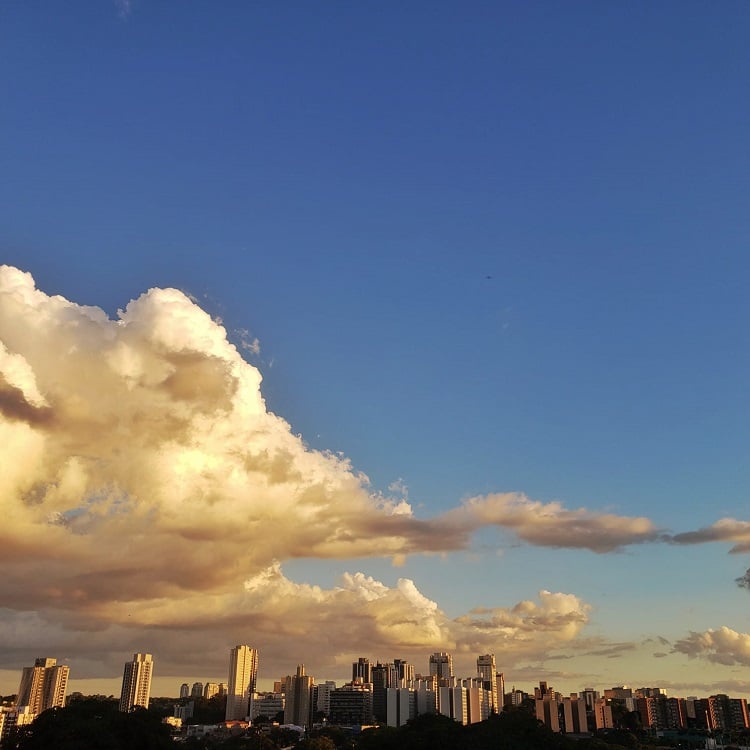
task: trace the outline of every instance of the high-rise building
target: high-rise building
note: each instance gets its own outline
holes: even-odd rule
[[[584,733],[588,732],[588,724],[585,700],[574,693],[562,699],[562,710],[563,724],[562,731],[566,733]]]
[[[479,677],[482,682],[482,687],[491,694],[490,706],[492,713],[499,713],[502,706],[502,702],[498,695],[496,663],[494,654],[486,654],[478,656],[477,661],[477,672]]]
[[[461,680],[461,685],[465,690],[467,701],[467,719],[469,724],[481,722],[489,718],[492,712],[492,694],[491,690],[485,688],[485,681],[480,678],[469,678]]]
[[[428,678],[418,678],[414,684],[416,705],[415,706],[415,712],[419,715],[437,713],[437,702],[438,698],[437,689],[437,677],[433,676]]]
[[[468,701],[467,691],[463,686],[451,685],[447,685],[438,687],[438,712],[460,723],[465,724],[469,724]]]
[[[540,682],[540,688],[535,689],[535,692],[544,696],[535,698],[535,704],[536,718],[543,723],[554,732],[560,732],[561,730],[559,719],[559,705],[552,691],[547,690],[546,683],[543,688]]]
[[[249,716],[250,708],[250,697],[256,690],[258,663],[258,654],[257,650],[247,645],[237,645],[230,653],[227,699],[225,717],[226,721],[243,720]]]
[[[439,680],[453,678],[453,664],[451,654],[443,652],[436,652],[429,656],[429,674],[437,676]]]
[[[311,720],[311,701],[314,678],[305,674],[305,665],[298,665],[296,676],[290,676],[286,678],[286,700],[284,712],[284,723],[304,727],[310,726]]]
[[[414,665],[409,663],[405,660],[401,659],[394,659],[393,663],[396,674],[396,682],[390,686],[393,687],[410,687],[415,679],[415,669]]]
[[[253,693],[250,704],[251,708],[250,717],[253,721],[260,716],[264,716],[271,721],[275,721],[278,714],[283,713],[285,706],[285,698],[283,693],[267,693]]]
[[[382,663],[379,661],[372,667],[373,703],[373,710],[375,719],[379,722],[386,722],[387,718],[387,688],[396,686],[393,681],[394,677],[394,665],[391,663]]]
[[[332,691],[336,689],[336,682],[328,680],[323,683],[318,684],[313,687],[313,710],[315,714],[324,714],[327,718],[330,713],[330,695]]]
[[[64,665],[57,665],[55,658],[36,658],[34,667],[27,667],[23,669],[16,705],[17,708],[28,707],[28,713],[36,715],[49,708],[65,706],[65,696],[69,674],[69,667]]]
[[[331,691],[330,696],[330,722],[342,726],[361,726],[371,724],[373,720],[372,684],[359,681],[353,681]]]
[[[611,703],[607,699],[597,698],[594,703],[594,719],[596,729],[609,729],[614,727],[614,720]]]
[[[208,682],[204,685],[203,692],[203,698],[210,699],[219,694],[219,684],[215,682]]]
[[[363,683],[372,683],[372,678],[371,665],[368,658],[363,657],[359,657],[357,662],[354,662],[352,666],[352,680],[354,681],[358,680]]]
[[[191,689],[190,697],[195,698],[201,698],[203,694],[203,684],[200,682],[194,682]]]
[[[398,727],[402,726],[415,717],[417,712],[417,693],[414,688],[408,687],[392,687],[387,689],[386,693],[387,715],[387,725],[393,727]]]
[[[504,673],[500,672],[496,673],[495,680],[497,694],[498,706],[498,711],[502,711],[504,709],[506,697],[505,696],[505,686]]]
[[[586,705],[587,711],[591,712],[594,710],[594,706],[596,702],[600,697],[599,692],[592,688],[586,687],[580,694]]]
[[[132,661],[126,663],[124,669],[119,709],[122,713],[130,711],[136,706],[148,708],[153,667],[152,655],[147,653],[135,653]]]
[[[190,693],[190,688],[188,684],[187,683],[183,683],[181,684],[179,696],[180,694],[180,699],[188,698]]]

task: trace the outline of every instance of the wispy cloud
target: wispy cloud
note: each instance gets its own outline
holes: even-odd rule
[[[520,493],[499,493],[470,499],[462,507],[446,515],[451,523],[472,531],[481,526],[495,525],[511,530],[522,540],[535,545],[562,548],[587,549],[599,553],[616,551],[628,545],[659,541],[662,532],[646,517],[630,517],[592,511],[582,508],[570,510],[557,501],[546,503],[532,500]]]
[[[735,545],[730,549],[730,553],[745,553],[750,552],[750,522],[729,518],[722,518],[710,526],[694,531],[676,534],[668,538],[671,543],[683,545],[700,544],[710,542],[731,542]]]
[[[118,15],[122,19],[128,18],[132,11],[132,0],[114,0]]]

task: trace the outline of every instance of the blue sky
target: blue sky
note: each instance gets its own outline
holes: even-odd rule
[[[535,501],[623,517],[645,517],[666,534],[693,532],[724,518],[747,522],[749,466],[747,238],[750,11],[746,3],[391,3],[102,2],[74,2],[62,10],[45,3],[9,3],[0,8],[0,101],[0,261],[32,274],[39,291],[103,309],[111,317],[149,288],[178,288],[223,325],[232,343],[259,339],[260,351],[240,350],[263,377],[262,394],[269,411],[283,417],[311,450],[339,452],[370,479],[369,492],[393,496],[399,480],[416,519],[434,519],[471,497],[516,491]],[[702,651],[692,642],[660,659],[600,659],[577,666],[520,653],[505,671],[520,684],[544,678],[568,690],[633,681],[656,682],[750,695],[737,669],[750,663],[748,592],[734,583],[749,566],[747,554],[727,555],[731,543],[627,545],[608,553],[521,541],[503,524],[476,529],[468,548],[411,556],[397,569],[388,555],[339,559],[296,551],[281,561],[287,579],[331,589],[342,572],[359,570],[392,588],[404,576],[452,619],[479,607],[509,607],[544,590],[573,594],[592,607],[578,636],[636,644],[661,636],[673,646],[694,634],[726,627],[739,637],[728,650]],[[48,648],[41,633],[38,641],[3,654],[10,684],[30,653]],[[254,637],[229,631],[220,651]],[[38,610],[9,598],[9,609],[24,616]],[[322,672],[347,658],[338,653],[318,666]]]

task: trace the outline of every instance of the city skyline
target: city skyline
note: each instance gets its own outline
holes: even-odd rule
[[[71,667],[69,690],[118,693],[123,664],[134,653],[152,653],[158,662],[152,688],[225,678],[228,649],[247,642],[260,652],[259,686],[305,664],[307,674],[344,681],[358,656],[421,663],[424,654],[448,652],[457,674],[474,674],[476,656],[493,653],[508,687],[547,680],[565,694],[587,686],[650,683],[674,693],[750,695],[750,461],[747,230],[750,12],[740,2],[615,5],[554,3],[325,5],[136,3],[75,3],[63,13],[17,3],[0,7],[4,143],[0,197],[0,562],[0,690],[17,691],[19,670],[48,652]]]
[[[488,695],[488,709],[499,711],[504,706],[517,705],[517,694],[538,699],[567,697],[545,679],[533,686],[514,684],[506,690],[504,673],[498,670],[494,654],[481,654],[476,656],[476,671],[472,674],[453,674],[452,655],[443,651],[426,655],[427,670],[421,671],[417,665],[401,659],[375,660],[360,656],[351,666],[351,679],[335,680],[307,674],[304,664],[297,664],[294,672],[267,680],[268,685],[258,686],[258,650],[244,643],[229,650],[229,670],[227,681],[182,683],[174,694],[176,701],[224,695],[227,702],[226,721],[242,721],[252,704],[252,697],[288,693],[299,700],[299,694],[309,694],[305,700],[313,700],[313,688],[338,689],[368,683],[375,688],[414,688],[415,684],[456,685],[466,682],[482,686]],[[23,668],[14,706],[29,709],[36,715],[51,706],[65,706],[70,665],[58,665],[55,657],[37,657],[34,666]],[[152,654],[137,653],[125,665],[119,702],[120,711],[132,710],[133,705],[149,706],[154,660]],[[600,685],[581,687],[571,692],[570,697],[578,697],[588,702],[602,696],[608,699],[675,697],[692,699],[700,696],[674,695],[660,686],[641,683],[630,685],[622,683],[606,687]],[[300,713],[309,713],[313,704],[309,703]],[[170,697],[168,692],[155,697],[161,698]]]
[[[663,688],[617,686],[603,690],[587,687],[565,696],[544,680],[530,692],[514,687],[506,693],[503,673],[496,672],[494,653],[477,656],[475,677],[460,677],[452,673],[452,655],[440,651],[429,656],[429,675],[415,674],[415,666],[401,659],[371,665],[368,657],[359,657],[352,665],[352,680],[339,686],[333,681],[318,682],[298,663],[295,673],[275,682],[273,693],[255,690],[259,652],[247,645],[239,645],[230,650],[229,683],[181,684],[171,718],[182,721],[193,716],[195,699],[224,696],[226,723],[254,722],[261,716],[273,721],[282,713],[285,726],[307,727],[321,719],[321,711],[331,725],[368,725],[376,723],[393,727],[402,726],[422,714],[439,713],[465,725],[481,722],[512,707],[528,709],[553,732],[580,734],[615,727],[622,717],[637,713],[645,730],[678,730],[741,731],[749,727],[747,700],[726,695],[671,697]],[[57,665],[55,657],[38,657],[33,667],[24,667],[19,692],[11,708],[4,702],[2,715],[3,735],[13,726],[29,724],[48,708],[65,706],[68,665]],[[153,660],[150,654],[136,653],[125,666],[119,710],[126,713],[138,705],[148,709]],[[70,700],[82,698],[80,693],[72,695]],[[166,695],[156,701],[171,700]]]

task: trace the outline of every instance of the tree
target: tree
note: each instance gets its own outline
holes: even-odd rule
[[[324,736],[318,736],[305,739],[299,742],[297,746],[298,750],[335,750],[336,746],[331,738]]]
[[[127,750],[159,750],[173,747],[169,728],[161,722],[160,717],[151,713],[146,709],[139,708],[129,713],[120,713],[114,701],[82,700],[71,703],[68,707],[49,709],[38,716],[32,724],[18,728],[11,746],[20,750]]]

